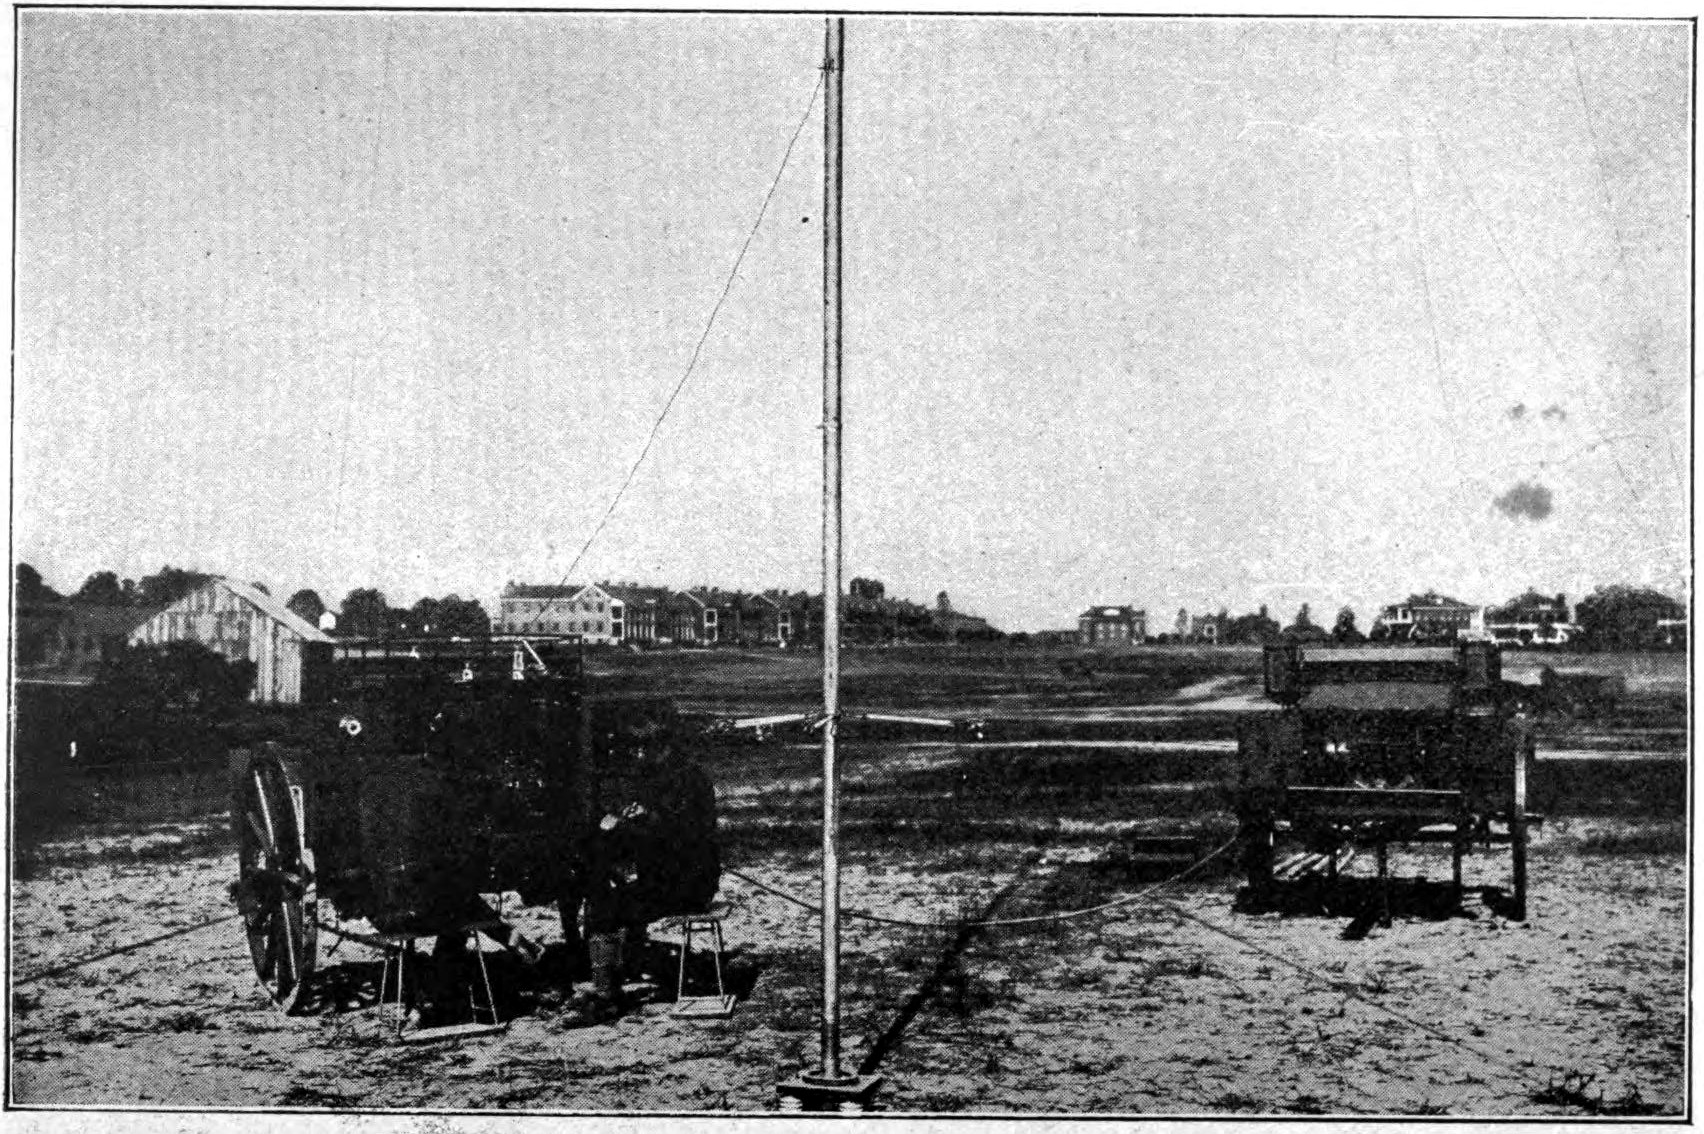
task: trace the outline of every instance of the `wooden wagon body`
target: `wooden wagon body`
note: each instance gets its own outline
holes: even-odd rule
[[[1442,841],[1453,846],[1453,885],[1460,890],[1462,854],[1473,844],[1510,846],[1515,916],[1525,917],[1527,829],[1526,788],[1534,747],[1529,725],[1501,671],[1495,642],[1468,641],[1446,646],[1334,646],[1297,644],[1268,647],[1265,657],[1265,689],[1276,710],[1253,717],[1240,729],[1236,792],[1250,891],[1257,896],[1271,888],[1280,843],[1297,843],[1334,872],[1342,850],[1371,845],[1378,850],[1382,877],[1387,843]]]
[[[609,802],[631,793],[628,737],[681,736],[673,705],[665,698],[588,692],[576,650],[551,657],[521,643],[386,643],[340,659],[333,698],[312,710],[300,743],[267,745],[231,754],[232,816],[240,851],[234,891],[260,982],[278,1003],[293,1007],[315,965],[317,928],[324,915],[366,920],[382,936],[446,934],[479,919],[483,894],[516,891],[525,905],[561,901],[565,923],[574,918],[600,816]]]

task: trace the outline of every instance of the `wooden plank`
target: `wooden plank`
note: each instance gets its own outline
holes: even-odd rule
[[[1449,790],[1291,787],[1286,790],[1286,805],[1292,813],[1300,811],[1312,815],[1368,820],[1384,818],[1452,817],[1460,813],[1463,803],[1463,792]]]
[[[418,1029],[401,1033],[399,1037],[401,1042],[410,1044],[436,1042],[470,1038],[501,1033],[507,1030],[508,1024],[482,1024],[468,1023]]]

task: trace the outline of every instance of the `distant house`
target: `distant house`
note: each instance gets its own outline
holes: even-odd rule
[[[765,617],[773,620],[765,625],[765,641],[771,641],[780,646],[793,646],[806,643],[820,643],[823,612],[821,597],[801,592],[770,590],[762,595],[770,610]],[[774,635],[769,634],[772,625]]]
[[[666,614],[669,594],[667,588],[622,584],[599,583],[599,588],[610,597],[610,631],[612,639],[620,643],[651,644],[667,636]]]
[[[1142,644],[1146,637],[1146,612],[1129,606],[1099,606],[1090,608],[1078,616],[1078,641],[1084,645]]]
[[[719,640],[719,608],[712,600],[708,591],[670,592],[666,612],[670,640],[681,645],[713,644]]]
[[[720,593],[722,640],[728,643],[751,647],[773,642],[774,604],[760,595],[736,591]]]
[[[1549,596],[1529,591],[1501,607],[1485,610],[1485,629],[1495,640],[1511,646],[1545,645],[1556,646],[1565,645],[1577,635],[1578,627],[1573,624],[1570,607],[1564,594]]]
[[[1412,596],[1405,602],[1384,607],[1374,622],[1370,637],[1398,641],[1449,641],[1469,630],[1482,629],[1484,624],[1483,608],[1432,592],[1422,596]]]
[[[258,670],[250,701],[288,704],[319,700],[326,696],[333,656],[332,639],[268,594],[248,584],[215,577],[136,626],[128,635],[130,645],[156,645],[177,641],[196,641],[233,661],[253,660]]]
[[[1215,645],[1226,639],[1226,626],[1229,620],[1227,614],[1190,615],[1188,627],[1183,640],[1192,643]]]
[[[947,641],[999,639],[1003,635],[984,618],[953,609],[947,591],[940,591],[937,596],[935,607],[932,613],[930,630]]]
[[[584,642],[607,643],[616,641],[613,596],[598,585],[549,585],[519,584],[510,582],[499,597],[498,612],[492,627],[493,634],[528,634],[543,637],[574,637]]]
[[[78,683],[92,681],[101,662],[124,649],[131,631],[154,613],[149,609],[121,606],[59,603],[18,608],[15,632],[17,673],[20,679]]]

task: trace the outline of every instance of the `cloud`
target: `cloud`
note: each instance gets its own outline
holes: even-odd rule
[[[1546,420],[1554,420],[1560,422],[1566,421],[1568,416],[1567,412],[1558,404],[1552,404],[1543,410],[1541,416]]]
[[[1546,486],[1521,480],[1492,502],[1504,514],[1514,518],[1526,518],[1538,521],[1545,519],[1553,509],[1552,493]]]
[[[1518,421],[1523,419],[1527,412],[1527,408],[1524,403],[1517,403],[1511,406],[1507,412],[1509,418]]]

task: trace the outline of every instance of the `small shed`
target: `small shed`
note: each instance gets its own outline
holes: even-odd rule
[[[257,665],[257,675],[250,699],[257,702],[290,704],[323,700],[327,694],[333,659],[333,639],[270,595],[251,585],[216,577],[143,622],[128,636],[131,645],[154,645],[183,640],[196,641],[232,660],[251,660]]]

